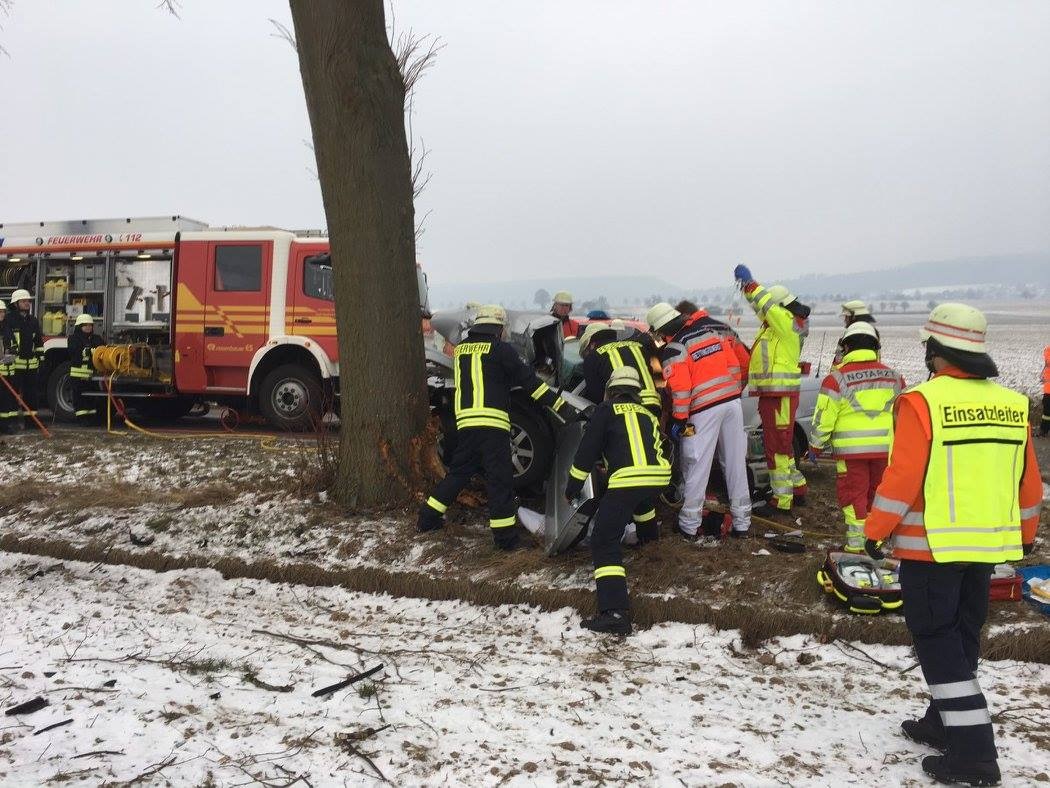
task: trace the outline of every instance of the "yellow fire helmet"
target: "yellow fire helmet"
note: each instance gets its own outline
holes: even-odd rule
[[[75,323],[75,327],[79,327],[83,325],[94,325],[94,320],[91,314],[83,313],[76,317]]]
[[[646,321],[653,331],[659,331],[673,320],[681,316],[681,313],[668,303],[664,302],[659,302],[651,307],[646,314]]]
[[[841,304],[841,314],[844,316],[865,316],[871,314],[867,305],[861,300],[851,300]]]
[[[477,308],[476,314],[473,323],[475,325],[495,325],[502,326],[506,325],[507,319],[506,311],[502,306],[496,305],[484,305]]]
[[[865,335],[873,338],[878,339],[878,334],[875,328],[872,324],[862,321],[857,321],[849,325],[842,334],[840,341],[856,335]]]
[[[571,293],[567,291],[559,291],[553,295],[553,304],[573,305],[573,297]]]
[[[612,371],[606,388],[625,387],[641,390],[641,380],[637,370],[629,366],[623,366]]]
[[[777,284],[769,287],[768,292],[774,302],[782,306],[786,306],[797,299],[785,286]]]
[[[972,353],[986,354],[986,343],[987,319],[981,311],[969,305],[949,302],[938,305],[931,311],[927,321],[920,331],[920,340],[934,339],[942,346]]]
[[[13,293],[10,299],[11,303],[16,304],[23,300],[31,300],[32,298],[31,294],[26,289],[19,289]]]

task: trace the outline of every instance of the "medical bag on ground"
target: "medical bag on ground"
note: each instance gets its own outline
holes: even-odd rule
[[[997,564],[994,569],[990,582],[989,597],[990,601],[1019,601],[1022,597],[1022,577],[1008,564]]]
[[[875,560],[866,555],[834,551],[828,553],[825,562],[817,574],[817,582],[825,592],[835,597],[854,613],[870,615],[899,609],[903,605],[901,590],[898,578],[898,562],[891,559]]]

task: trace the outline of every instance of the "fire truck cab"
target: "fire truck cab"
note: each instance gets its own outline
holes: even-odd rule
[[[331,406],[338,393],[338,363],[331,260],[327,238],[277,229],[222,229],[180,216],[0,225],[0,299],[7,300],[15,288],[30,290],[45,338],[41,379],[49,404],[58,419],[72,419],[65,338],[79,313],[91,313],[108,352],[96,358],[95,396],[117,395],[130,407],[149,416],[175,418],[185,415],[199,402],[217,402],[260,411],[275,427],[304,428]]]

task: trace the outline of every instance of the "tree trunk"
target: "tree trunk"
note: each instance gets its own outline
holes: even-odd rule
[[[372,508],[405,503],[420,484],[432,448],[415,259],[413,189],[404,122],[404,85],[386,35],[383,0],[289,0],[331,244],[340,366],[341,434],[335,496],[349,508]]]

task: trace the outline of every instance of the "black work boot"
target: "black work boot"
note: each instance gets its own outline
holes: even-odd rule
[[[417,522],[417,530],[420,532],[427,532],[441,529],[445,525],[442,517],[428,508],[421,510]]]
[[[967,764],[954,765],[949,763],[947,756],[925,756],[922,761],[922,767],[925,772],[936,781],[943,784],[960,784],[974,786],[998,786],[1001,781],[1001,775],[996,761],[974,762]]]
[[[495,547],[500,550],[509,552],[526,546],[521,539],[521,527],[516,526],[493,529],[493,535]]]
[[[678,536],[686,542],[695,543],[699,540],[700,536],[699,530],[696,534],[690,534],[682,530],[681,526],[676,525],[675,530]]]
[[[751,533],[750,529],[740,530],[734,528],[729,531],[729,536],[734,539],[747,539],[751,538]]]
[[[947,750],[947,743],[943,730],[936,727],[925,718],[904,720],[901,724],[901,731],[905,737],[917,743],[926,745],[942,753]]]
[[[581,627],[594,632],[621,635],[628,635],[632,633],[632,628],[629,611],[625,610],[609,610],[601,612],[595,616],[581,620]]]

